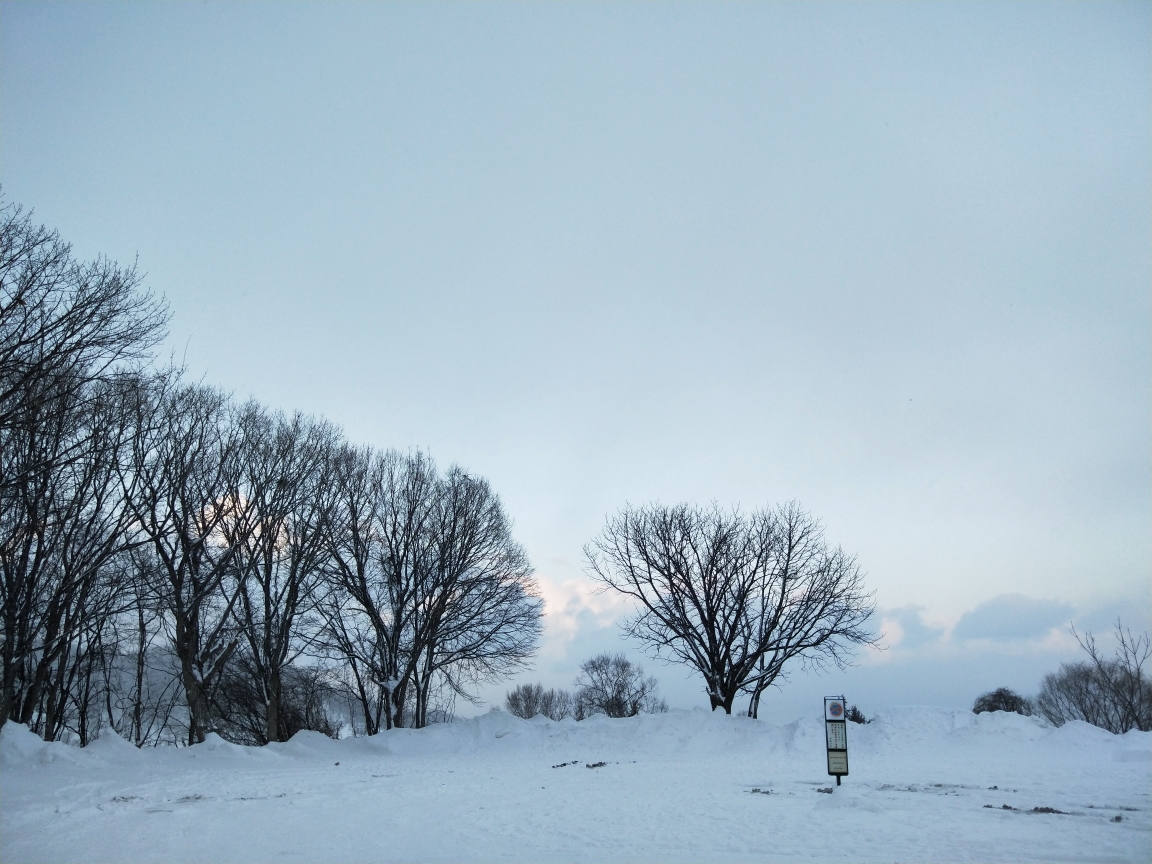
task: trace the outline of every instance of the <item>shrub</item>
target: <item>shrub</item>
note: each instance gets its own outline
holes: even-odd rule
[[[988,692],[976,698],[972,711],[977,714],[986,712],[1001,711],[1015,713],[1030,717],[1033,713],[1033,706],[1031,701],[1005,686],[992,691]]]
[[[854,705],[851,705],[847,711],[845,717],[848,721],[860,724],[864,724],[872,722]]]

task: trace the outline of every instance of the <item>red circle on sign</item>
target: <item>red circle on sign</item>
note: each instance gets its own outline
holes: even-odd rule
[[[843,712],[843,707],[841,703],[837,702],[832,702],[829,707],[829,713],[834,717],[839,717]]]

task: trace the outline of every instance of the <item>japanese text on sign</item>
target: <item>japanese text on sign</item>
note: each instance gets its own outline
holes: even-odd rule
[[[827,743],[827,748],[831,750],[847,750],[846,735],[846,725],[842,722],[830,722],[826,723]]]

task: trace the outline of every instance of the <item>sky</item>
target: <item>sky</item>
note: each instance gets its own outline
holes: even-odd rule
[[[4,194],[71,242],[78,257],[135,262],[174,312],[165,351],[198,378],[279,409],[325,415],[357,443],[426,451],[488,478],[514,522],[546,601],[545,634],[534,669],[483,689],[481,711],[517,682],[570,686],[582,660],[621,649],[657,676],[672,707],[706,704],[700,677],[645,657],[642,645],[621,641],[618,623],[629,607],[588,580],[581,551],[620,507],[658,502],[760,507],[794,500],[823,523],[828,541],[855,555],[875,595],[880,648],[860,651],[853,669],[821,675],[798,666],[761,713],[788,720],[841,691],[868,712],[894,703],[963,707],[997,685],[1035,693],[1042,675],[1079,656],[1069,625],[1105,633],[1118,615],[1136,631],[1152,628],[1152,10],[1147,3],[694,4],[0,3],[0,179]]]

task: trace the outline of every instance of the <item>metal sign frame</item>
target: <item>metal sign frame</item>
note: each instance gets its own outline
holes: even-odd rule
[[[837,786],[841,785],[841,777],[849,775],[847,745],[847,705],[844,695],[824,698],[826,734],[827,774],[836,777]]]

